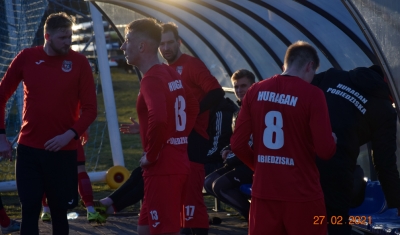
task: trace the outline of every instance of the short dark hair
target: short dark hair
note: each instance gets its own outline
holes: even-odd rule
[[[75,21],[75,18],[72,16],[70,16],[64,12],[60,12],[58,13],[53,13],[49,15],[46,19],[44,27],[44,33],[51,33],[57,31],[55,30],[64,29],[71,29]]]
[[[178,26],[175,23],[171,22],[167,22],[169,23],[165,23],[161,24],[162,29],[162,33],[171,32],[173,33],[176,40],[179,40]]]
[[[286,69],[289,66],[293,66],[300,67],[304,66],[308,62],[312,61],[314,62],[314,66],[312,67],[316,70],[319,66],[320,62],[317,52],[313,46],[312,46],[308,43],[304,41],[297,41],[289,46],[286,52],[284,60],[284,65]]]
[[[139,33],[148,38],[155,41],[157,43],[157,47],[158,47],[161,41],[161,31],[162,29],[160,24],[153,18],[143,18],[141,19],[135,20],[128,24],[125,29],[125,33],[127,33],[133,31],[136,33]]]
[[[249,79],[252,82],[250,83],[255,83],[255,76],[251,71],[244,69],[240,69],[236,71],[235,71],[231,77],[232,82],[233,81],[236,81],[240,79],[245,77]]]

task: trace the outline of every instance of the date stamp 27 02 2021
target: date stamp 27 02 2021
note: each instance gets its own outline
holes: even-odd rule
[[[344,221],[342,216],[332,216],[329,218],[328,218],[325,216],[314,216],[313,219],[314,219],[313,224],[316,225],[320,225],[324,224],[325,220],[326,219],[327,219],[326,222],[327,224],[336,225],[347,225],[345,224],[354,225],[367,225],[372,223],[372,219],[371,216],[349,216],[349,220],[348,221]]]

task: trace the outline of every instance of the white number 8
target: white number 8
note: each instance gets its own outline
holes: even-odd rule
[[[284,144],[284,134],[282,129],[283,125],[283,121],[281,113],[277,111],[271,111],[266,114],[265,118],[265,122],[266,128],[264,131],[263,138],[263,142],[266,147],[272,149],[280,149]],[[274,139],[274,132],[275,134],[275,142]]]
[[[185,111],[186,105],[184,97],[180,96],[179,95],[176,99],[175,106],[175,111],[176,129],[178,131],[183,131],[185,130],[186,122],[186,115]]]

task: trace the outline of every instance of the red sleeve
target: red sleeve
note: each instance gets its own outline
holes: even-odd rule
[[[193,80],[193,83],[197,85],[199,87],[206,93],[210,91],[221,87],[216,78],[212,75],[208,69],[202,61],[194,57],[192,63],[187,63],[190,64],[190,76]]]
[[[328,160],[335,154],[336,150],[336,145],[332,136],[332,132],[329,114],[327,106],[325,97],[322,91],[318,89],[315,97],[313,97],[310,108],[311,115],[310,116],[310,123],[309,123],[311,130],[315,150],[318,156],[322,159]]]
[[[230,141],[231,147],[232,152],[244,163],[250,168],[254,171],[255,166],[254,163],[254,153],[253,149],[249,145],[249,141],[252,131],[251,113],[249,101],[250,101],[252,96],[251,93],[251,89],[250,87],[243,100],[241,109],[240,109],[238,117],[236,120],[235,128],[232,136]]]
[[[189,87],[184,84],[186,103],[186,105],[187,121],[185,131],[186,132],[188,136],[192,130],[193,129],[196,122],[197,117],[199,113],[199,104],[197,100],[195,98]]]
[[[14,59],[8,68],[8,69],[0,83],[0,129],[5,129],[5,110],[6,104],[8,100],[17,88],[20,82],[22,81],[23,77],[24,56],[25,55],[22,50]]]
[[[157,160],[159,152],[161,151],[162,146],[166,140],[165,136],[168,128],[167,103],[165,91],[162,84],[165,84],[157,79],[157,78],[149,76],[141,81],[141,86],[140,91],[143,96],[145,102],[148,110],[148,125],[147,132],[145,136],[147,143],[144,150],[147,154],[146,155],[148,162],[153,162]]]
[[[79,137],[86,131],[92,122],[96,119],[97,113],[97,100],[94,81],[92,71],[89,64],[85,60],[81,66],[80,80],[79,87],[79,92],[80,106],[81,112],[80,117],[76,123],[72,127],[77,133]],[[86,58],[82,57],[83,58],[86,60]]]

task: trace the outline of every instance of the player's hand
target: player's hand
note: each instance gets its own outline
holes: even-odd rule
[[[75,135],[75,133],[71,130],[69,130],[64,133],[64,134],[56,136],[48,141],[44,144],[45,150],[51,151],[54,152],[58,151],[62,148],[68,144]]]
[[[221,155],[222,155],[222,159],[225,161],[227,157],[231,152],[232,154],[232,151],[230,150],[224,150]]]
[[[7,139],[5,134],[0,134],[0,155],[4,158],[9,159],[11,162],[12,158],[12,148],[11,144]]]
[[[147,156],[145,152],[144,152],[140,160],[140,167],[145,168],[149,165],[152,164],[147,160],[146,156]]]
[[[82,146],[86,144],[88,142],[89,134],[87,129],[80,137],[80,139]]]
[[[333,132],[332,131],[332,135],[334,139],[335,143],[337,143],[337,138],[335,133]]]
[[[140,130],[140,126],[131,116],[130,118],[132,124],[121,124],[119,129],[121,133],[126,134],[139,134]]]

